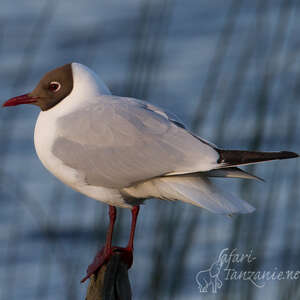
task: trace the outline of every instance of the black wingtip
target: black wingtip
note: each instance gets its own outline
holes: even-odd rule
[[[219,154],[220,156],[218,162],[224,166],[233,166],[249,164],[257,163],[266,161],[275,160],[288,159],[300,157],[297,153],[288,151],[274,152],[262,152],[252,151],[230,150],[224,150],[218,149]]]
[[[299,157],[299,154],[298,154],[294,152],[284,151],[282,151],[278,153],[281,153],[282,156],[283,157],[278,159],[284,159],[295,158]]]

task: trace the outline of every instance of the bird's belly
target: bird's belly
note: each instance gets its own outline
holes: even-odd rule
[[[87,196],[111,205],[130,208],[131,206],[126,203],[118,190],[97,186],[88,185],[85,181],[85,176],[77,170],[70,167],[65,164],[53,154],[52,147],[58,135],[55,121],[51,120],[48,115],[46,116],[42,113],[41,113],[36,123],[34,134],[34,143],[37,154],[44,167],[64,183],[79,192]]]

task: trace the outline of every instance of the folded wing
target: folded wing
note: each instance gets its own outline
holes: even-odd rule
[[[138,182],[168,174],[182,174],[194,172],[206,171],[216,168],[218,164],[219,154],[213,147],[194,136],[187,131],[179,120],[156,107],[135,99],[109,96],[101,96],[97,104],[61,117],[57,122],[57,132],[59,136],[55,141],[52,148],[53,154],[59,158],[65,164],[80,171],[85,177],[87,184],[116,188],[126,187]]]

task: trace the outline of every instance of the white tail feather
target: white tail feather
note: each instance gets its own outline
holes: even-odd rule
[[[224,191],[221,191],[204,176],[176,176],[156,178],[136,185],[132,187],[124,189],[125,193],[137,198],[145,198],[152,197],[170,200],[178,200],[197,206],[202,207],[214,213],[221,214],[248,213],[252,212],[256,209],[246,202]]]

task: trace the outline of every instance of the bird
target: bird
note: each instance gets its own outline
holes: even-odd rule
[[[140,205],[147,199],[154,198],[165,200],[180,201],[206,209],[213,213],[230,215],[238,213],[250,213],[254,211],[253,206],[226,191],[222,191],[210,178],[216,177],[254,179],[261,180],[260,178],[244,171],[239,166],[280,159],[287,159],[299,157],[297,153],[288,151],[266,152],[222,149],[192,132],[176,115],[149,103],[138,99],[113,95],[107,86],[94,71],[82,64],[74,62],[64,65],[47,72],[31,92],[8,100],[2,105],[5,107],[23,104],[31,104],[40,108],[34,131],[34,143],[37,154],[44,167],[65,184],[88,197],[101,201],[109,205],[109,225],[104,246],[95,257],[93,262],[88,268],[83,282],[104,265],[115,251],[119,251],[130,269],[133,259],[133,244],[137,219]],[[116,214],[116,207],[131,209],[132,217],[129,241],[126,247],[112,247],[112,240]]]

